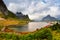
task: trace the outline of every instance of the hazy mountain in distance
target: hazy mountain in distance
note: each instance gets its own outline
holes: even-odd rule
[[[17,12],[16,15],[19,19],[29,19],[28,15],[23,15],[23,13],[21,12]]]
[[[48,15],[41,20],[43,21],[54,21],[58,19],[49,15]]]
[[[57,15],[57,19],[60,20],[60,15]]]

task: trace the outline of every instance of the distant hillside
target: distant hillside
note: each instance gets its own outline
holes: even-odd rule
[[[57,15],[58,20],[60,20],[60,15]]]
[[[54,17],[52,17],[49,15],[48,15],[41,20],[43,21],[54,21],[58,19]]]
[[[16,15],[19,19],[26,19],[30,20],[28,16],[29,15],[23,15],[23,13],[21,12],[17,12]]]

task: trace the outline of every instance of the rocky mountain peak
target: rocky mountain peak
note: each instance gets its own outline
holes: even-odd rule
[[[43,21],[51,21],[58,20],[56,18],[49,15],[48,15],[41,20]]]

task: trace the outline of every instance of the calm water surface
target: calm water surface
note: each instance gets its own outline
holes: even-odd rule
[[[19,32],[31,32],[36,30],[37,29],[43,28],[44,27],[50,23],[44,22],[29,22],[28,24],[24,26],[13,27],[9,28]]]

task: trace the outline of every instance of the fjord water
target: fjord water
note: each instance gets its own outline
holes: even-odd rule
[[[44,22],[30,22],[26,25],[24,26],[12,27],[9,28],[19,32],[31,32],[37,30],[35,29],[40,29],[44,27],[50,23]]]

